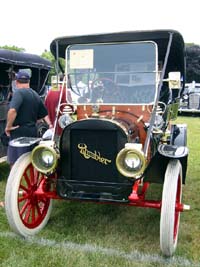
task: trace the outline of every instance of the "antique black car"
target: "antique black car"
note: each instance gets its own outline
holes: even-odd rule
[[[171,123],[177,116],[180,97],[184,89],[185,73],[184,42],[180,33],[173,30],[159,30],[155,31],[143,31],[64,37],[53,40],[50,48],[60,66],[60,57],[66,60],[65,78],[63,82],[62,91],[66,89],[71,92],[62,111],[62,115],[56,122],[55,127],[58,123],[63,128],[59,143],[55,139],[55,129],[50,140],[44,138],[40,140],[29,140],[21,138],[15,141],[16,145],[30,145],[31,152],[20,157],[13,167],[9,176],[6,189],[5,202],[7,218],[12,229],[17,233],[23,236],[33,235],[37,233],[47,224],[51,211],[53,199],[74,200],[152,208],[158,209],[161,213],[160,226],[160,245],[162,253],[167,256],[171,256],[176,248],[179,229],[180,213],[190,207],[181,203],[182,187],[186,180],[188,150],[186,146],[187,140],[187,130],[186,125]],[[162,199],[158,200],[147,199],[146,194],[149,187],[154,183],[163,185]],[[57,118],[63,106],[58,102]]]
[[[45,84],[47,80],[48,75],[51,68],[51,62],[37,55],[22,52],[18,52],[5,49],[0,49],[0,134],[1,138],[0,145],[0,158],[6,155],[7,148],[6,145],[7,144],[6,137],[3,133],[4,133],[5,126],[9,102],[11,98],[12,93],[12,75],[19,70],[24,69],[28,71],[31,75],[31,79],[30,84],[33,89],[38,92],[41,97],[45,95]]]
[[[184,91],[180,100],[179,113],[189,113],[193,114],[200,113],[200,83],[196,83],[194,80],[192,83],[187,83],[186,82]]]

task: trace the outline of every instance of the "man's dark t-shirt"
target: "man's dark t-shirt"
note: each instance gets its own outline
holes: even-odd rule
[[[21,88],[16,91],[13,95],[13,96],[12,100],[10,104],[10,108],[12,108],[16,110],[17,114],[16,118],[13,124],[13,126],[15,126],[19,125],[19,128],[15,129],[16,130],[11,131],[11,139],[24,136],[29,137],[36,137],[37,135],[37,129],[36,124],[37,120],[45,117],[48,113],[42,101],[37,93],[30,88],[26,89]]]

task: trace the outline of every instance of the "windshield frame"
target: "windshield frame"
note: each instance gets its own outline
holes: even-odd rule
[[[86,49],[89,47],[95,48],[95,46],[102,46],[111,45],[109,46],[116,45],[124,45],[129,44],[127,45],[134,44],[149,44],[147,43],[153,44],[154,48],[155,57],[155,61],[152,62],[156,65],[154,65],[154,71],[150,71],[145,73],[145,71],[141,71],[141,73],[147,75],[146,73],[154,74],[155,76],[155,80],[153,79],[154,82],[153,85],[154,88],[151,90],[154,90],[153,94],[152,101],[148,102],[142,101],[136,103],[134,102],[128,102],[124,101],[119,103],[120,102],[106,102],[104,103],[100,101],[95,102],[87,102],[87,101],[80,103],[78,101],[72,102],[72,104],[79,105],[97,105],[95,104],[102,105],[145,105],[154,104],[157,97],[159,80],[160,74],[158,68],[159,64],[158,63],[158,47],[157,43],[151,40],[144,40],[146,41],[142,41],[122,42],[118,42],[100,43],[96,43],[74,44],[67,46],[65,53],[65,59],[66,57],[65,64],[65,69],[66,75],[68,82],[68,84],[72,92],[72,94],[77,92],[74,92],[73,86],[70,81],[70,74],[71,76],[70,69],[70,62],[68,56],[70,53],[71,48],[75,46],[80,46]],[[113,72],[116,76],[117,74]],[[70,98],[69,101],[70,103]]]

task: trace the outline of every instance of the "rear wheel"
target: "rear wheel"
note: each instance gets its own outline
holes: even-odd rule
[[[43,135],[49,128],[46,122],[39,122],[37,125],[37,135],[38,137],[42,137]]]
[[[35,194],[35,192],[42,181],[46,180],[43,174],[40,173],[35,169],[31,163],[30,153],[26,153],[19,158],[13,166],[9,175],[6,188],[5,197],[5,206],[7,218],[10,225],[13,230],[18,234],[25,236],[33,235],[37,233],[45,226],[49,219],[52,207],[52,200],[44,196],[39,196]]]
[[[176,204],[181,204],[182,190],[182,167],[179,160],[175,159],[176,160],[170,160],[167,167],[165,175],[165,179],[163,188],[162,199],[161,215],[160,224],[160,246],[162,253],[166,256],[171,256],[174,252],[176,248],[177,244],[178,234],[179,230],[180,212],[175,210]]]

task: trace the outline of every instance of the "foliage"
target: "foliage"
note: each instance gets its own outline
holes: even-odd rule
[[[42,54],[41,57],[42,57],[52,62],[52,63],[56,61],[55,60],[54,57],[50,51],[45,50]]]
[[[59,60],[59,65],[57,68],[56,64],[56,60],[53,55],[50,51],[45,50],[42,54],[41,56],[44,58],[50,60],[52,64],[52,68],[49,75],[48,82],[49,84],[51,81],[51,76],[56,75],[58,71],[58,73],[64,72],[65,66],[65,60],[61,58]]]
[[[25,49],[24,48],[20,48],[16,46],[12,45],[14,46],[10,46],[6,45],[4,46],[0,46],[0,48],[5,49],[11,50],[19,52],[25,52]]]
[[[191,44],[187,44],[186,47],[186,81],[187,83],[191,83],[193,81],[200,82],[200,47],[199,45]]]
[[[42,54],[41,57],[42,57],[48,60],[52,63],[52,69],[50,71],[48,78],[48,84],[52,83],[51,82],[51,76],[56,75],[56,71],[55,67],[56,61],[54,57],[50,51],[45,50]]]

